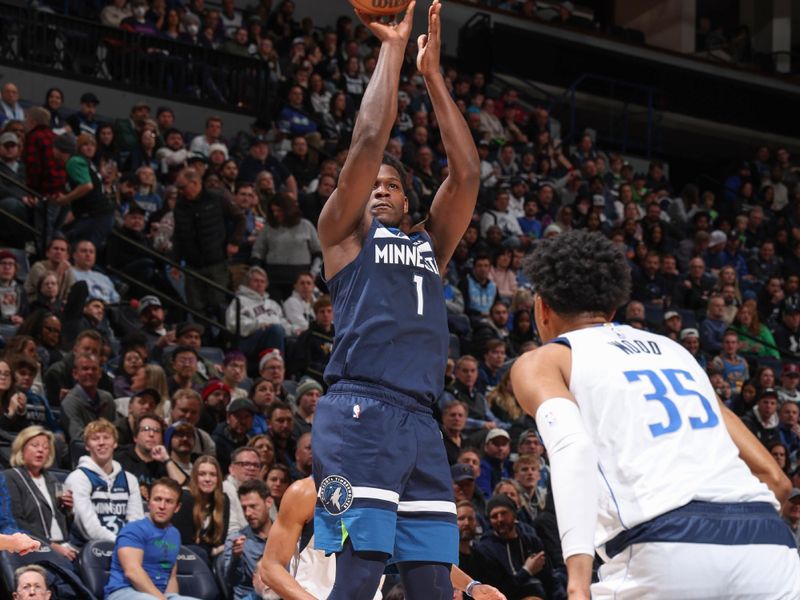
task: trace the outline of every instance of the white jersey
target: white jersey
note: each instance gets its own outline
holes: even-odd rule
[[[622,325],[606,324],[563,334],[572,350],[570,390],[576,399],[587,431],[597,449],[599,461],[600,497],[595,544],[599,548],[622,531],[693,501],[722,502],[768,502],[780,508],[774,494],[753,475],[738,455],[738,451],[724,424],[715,393],[704,371],[683,347],[668,338]]]

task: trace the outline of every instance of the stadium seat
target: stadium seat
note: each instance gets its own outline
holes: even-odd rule
[[[83,440],[71,440],[69,444],[69,450],[70,462],[73,468],[73,469],[77,468],[78,462],[81,457],[88,454]]]
[[[226,600],[230,600],[232,597],[232,591],[225,577],[225,568],[224,553],[220,553],[213,559],[212,568],[217,581],[217,583]]]
[[[103,598],[103,589],[107,582],[109,576],[114,545],[113,543],[104,541],[93,541],[87,543],[80,552],[77,561],[78,570],[81,578],[86,585],[97,598]]]
[[[16,325],[6,324],[0,324],[0,336],[7,340],[15,336],[17,332],[18,328]]]
[[[63,484],[70,473],[71,472],[63,469],[52,468],[48,468],[47,472],[54,476],[57,481]]]
[[[14,571],[19,567],[31,564],[36,564],[48,571],[48,585],[53,593],[52,598],[62,600],[98,600],[102,598],[102,587],[100,595],[94,594],[81,580],[76,572],[72,563],[66,558],[51,549],[49,545],[43,544],[40,549],[22,556],[6,552],[0,552],[0,571],[8,589],[13,589]]]
[[[220,596],[220,591],[214,575],[206,562],[190,549],[185,546],[181,546],[178,557],[177,579],[179,591],[181,595],[193,597],[202,600],[218,600]]]
[[[199,353],[201,357],[207,360],[216,365],[217,364],[222,365],[224,358],[224,354],[221,348],[217,347],[211,347],[204,346],[199,349]]]

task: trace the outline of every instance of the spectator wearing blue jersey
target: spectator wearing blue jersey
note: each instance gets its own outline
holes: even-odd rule
[[[538,239],[542,236],[543,228],[541,221],[538,220],[536,216],[539,211],[539,207],[535,198],[529,198],[524,201],[523,210],[524,214],[517,219],[522,233],[530,239]]]
[[[508,458],[511,450],[510,441],[510,435],[504,429],[494,428],[489,431],[484,442],[482,455],[480,463],[480,474],[476,480],[476,484],[486,497],[491,496],[493,489],[502,479],[513,477],[513,464]]]
[[[462,280],[461,290],[465,303],[465,313],[474,319],[473,321],[488,317],[491,308],[497,296],[497,285],[490,279],[491,267],[491,261],[487,255],[479,255],[474,258],[472,271]]]
[[[178,484],[165,477],[154,482],[151,491],[148,517],[128,524],[121,531],[114,548],[109,580],[104,590],[104,597],[111,600],[194,600],[179,594],[177,578],[177,561],[182,539],[177,529],[170,522],[180,506],[181,490]]]
[[[143,518],[143,508],[137,480],[133,475],[124,471],[119,463],[113,460],[114,450],[117,446],[117,430],[111,422],[105,419],[100,419],[90,422],[84,429],[83,437],[89,456],[81,456],[77,468],[67,477],[66,486],[73,492],[74,504],[73,510],[74,518],[70,534],[70,544],[78,548],[90,541],[104,541],[113,542],[125,524]]]
[[[506,344],[503,340],[495,339],[491,339],[486,342],[484,351],[483,360],[479,368],[479,375],[477,387],[482,393],[486,393],[498,385],[502,374],[502,369],[506,360]]]

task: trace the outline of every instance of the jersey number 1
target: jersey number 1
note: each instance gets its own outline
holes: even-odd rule
[[[421,316],[424,312],[423,282],[423,277],[420,275],[414,275],[413,280],[416,287],[417,299],[417,314]]]
[[[694,381],[692,375],[687,371],[676,369],[662,369],[661,373],[663,377],[654,371],[650,370],[637,370],[623,372],[629,382],[639,381],[644,378],[649,379],[654,391],[644,395],[645,400],[660,402],[666,411],[668,420],[666,424],[662,423],[649,424],[649,428],[653,436],[656,437],[677,431],[682,426],[682,418],[677,406],[669,396],[668,384],[673,395],[697,398],[705,414],[704,417],[689,417],[689,426],[693,429],[699,429],[712,428],[718,425],[719,420],[708,399],[695,390],[685,388],[679,377],[689,381]]]

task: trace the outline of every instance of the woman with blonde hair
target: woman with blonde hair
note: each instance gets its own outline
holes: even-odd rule
[[[510,377],[510,368],[505,373],[496,387],[486,396],[491,411],[497,420],[497,426],[507,430],[512,438],[516,438],[522,431],[534,427],[534,423],[523,410],[515,398]]]
[[[47,469],[52,466],[55,456],[55,441],[54,434],[41,426],[35,425],[23,429],[12,442],[10,463],[12,468],[5,471],[13,515],[20,529],[46,541],[54,551],[71,560],[76,559],[77,553],[66,541],[69,535],[68,512],[72,507],[73,501],[71,492],[65,491],[63,487]]]
[[[202,551],[199,553],[211,560],[223,551],[230,519],[230,501],[222,489],[223,475],[218,461],[212,456],[202,455],[195,462],[192,468],[188,490],[183,490],[180,509],[173,519],[173,523],[181,535],[182,544],[192,546]]]

